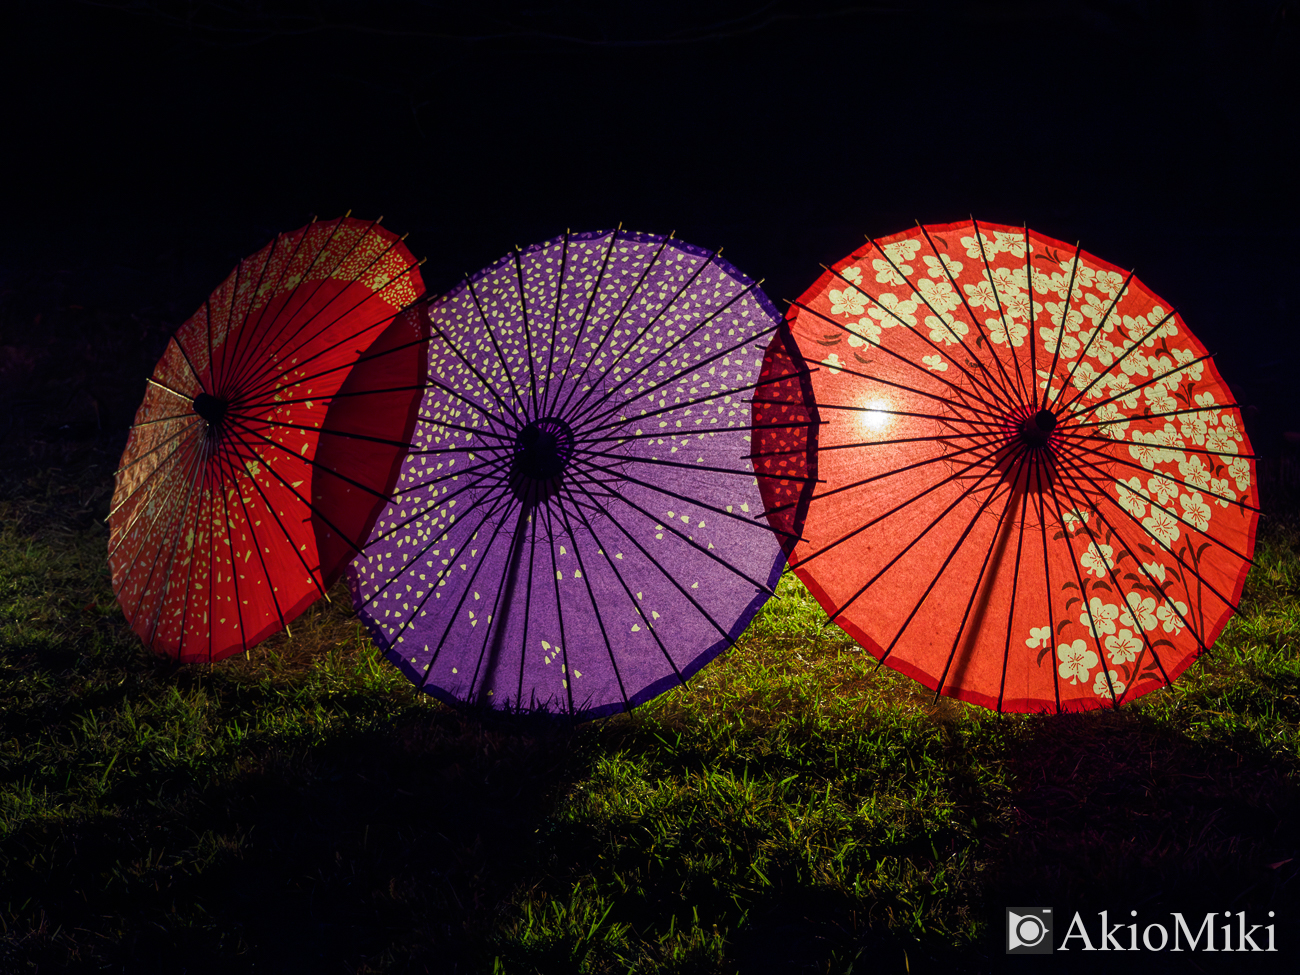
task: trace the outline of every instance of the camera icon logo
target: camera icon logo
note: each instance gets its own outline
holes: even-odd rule
[[[1052,926],[1052,909],[1048,907],[1015,907],[1006,909],[1007,925],[1007,954],[1049,954],[1053,952]]]

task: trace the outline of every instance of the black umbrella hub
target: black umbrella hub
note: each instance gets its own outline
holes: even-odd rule
[[[568,423],[557,417],[547,417],[530,422],[520,430],[516,437],[511,479],[517,488],[539,502],[551,493],[546,487],[556,487],[572,456],[574,449],[574,434]]]
[[[1057,418],[1050,410],[1042,409],[1035,414],[1023,420],[1020,426],[1020,438],[1027,447],[1033,449],[1046,447],[1057,424]]]
[[[193,400],[193,410],[211,426],[218,425],[227,413],[228,403],[225,399],[211,395],[205,392],[200,392]]]

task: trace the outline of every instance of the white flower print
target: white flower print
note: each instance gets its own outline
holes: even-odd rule
[[[1113,634],[1116,630],[1116,621],[1119,617],[1120,611],[1117,605],[1104,603],[1097,597],[1091,597],[1088,607],[1084,609],[1079,618],[1080,624],[1088,630],[1094,636],[1099,637],[1108,634]]]
[[[992,311],[997,309],[997,301],[994,288],[991,282],[986,278],[974,284],[964,284],[962,289],[966,292],[969,303],[975,308],[985,308]]]
[[[938,258],[924,255],[923,260],[927,267],[927,272],[930,277],[937,279],[956,278],[961,272],[964,266],[961,262],[952,259],[945,255],[940,255]]]
[[[1111,302],[1102,299],[1090,293],[1085,295],[1085,303],[1079,308],[1083,315],[1090,319],[1094,327],[1102,327],[1107,334],[1114,329],[1117,317],[1111,310]]]
[[[1173,314],[1164,310],[1162,306],[1156,305],[1147,313],[1147,319],[1151,326],[1159,326],[1154,334],[1154,338],[1173,338],[1179,333]],[[1195,355],[1189,355],[1190,359]]]
[[[1062,335],[1058,329],[1047,326],[1040,326],[1039,331],[1045,352],[1052,354],[1057,354],[1057,337],[1061,336],[1060,349],[1060,358],[1068,361],[1076,357],[1080,349],[1080,343],[1073,335],[1067,334]]]
[[[1149,362],[1147,357],[1136,349],[1128,349],[1118,360],[1120,367],[1125,375],[1129,377],[1136,375],[1146,379],[1149,374]]]
[[[1211,510],[1199,492],[1194,491],[1189,494],[1182,495],[1179,499],[1179,503],[1183,510],[1183,520],[1194,526],[1199,530],[1204,532],[1207,528],[1211,517]]]
[[[867,297],[855,289],[850,288],[843,291],[832,289],[828,292],[831,303],[831,314],[838,315],[860,316],[863,312]]]
[[[1099,334],[1098,338],[1092,341],[1089,347],[1090,354],[1104,366],[1109,367],[1115,363],[1123,354],[1123,350],[1119,347],[1114,345],[1108,338],[1092,329],[1089,333]]]
[[[1149,414],[1153,415],[1169,413],[1173,413],[1179,409],[1179,405],[1176,400],[1171,397],[1162,384],[1156,384],[1144,388],[1144,394],[1147,401]]]
[[[1107,637],[1104,642],[1112,663],[1118,666],[1136,659],[1141,652],[1143,646],[1140,638],[1136,637],[1128,630],[1124,629],[1117,634]]]
[[[1236,499],[1236,493],[1231,489],[1228,478],[1221,479],[1211,478],[1208,490],[1211,492],[1214,502],[1220,506],[1226,508]]]
[[[1073,385],[1081,391],[1091,386],[1089,393],[1090,397],[1095,398],[1100,396],[1103,390],[1099,385],[1092,385],[1098,377],[1098,373],[1088,361],[1084,360],[1077,364],[1073,371]]]
[[[1176,368],[1174,363],[1168,356],[1158,355],[1148,357],[1147,363],[1151,370],[1152,378],[1171,391],[1176,390],[1183,380],[1184,372]]]
[[[1128,592],[1125,597],[1127,605],[1121,613],[1120,623],[1133,629],[1152,630],[1157,624],[1155,597],[1143,597],[1139,592]]]
[[[996,242],[994,246],[997,252],[1008,253],[1017,258],[1024,259],[1026,243],[1024,233],[1009,233],[998,231],[994,231]]]
[[[925,316],[925,324],[930,330],[930,338],[932,342],[942,342],[951,346],[959,343],[969,331],[966,322],[957,319],[950,313],[944,313],[941,319],[934,316]]]
[[[1045,647],[1049,644],[1052,634],[1051,626],[1045,626],[1043,627],[1030,627],[1030,638],[1025,641],[1026,646],[1032,649]]]
[[[1165,602],[1157,611],[1157,616],[1161,621],[1163,630],[1168,633],[1178,634],[1184,626],[1188,608],[1186,604],[1180,601]]]
[[[952,311],[961,305],[961,298],[954,290],[951,283],[947,280],[937,281],[926,278],[920,280],[917,286],[918,290],[930,308],[937,312]]]
[[[1208,489],[1210,482],[1210,472],[1206,469],[1200,456],[1192,454],[1178,464],[1179,471],[1186,484],[1203,489]]]
[[[1229,471],[1236,483],[1238,490],[1243,492],[1247,490],[1251,483],[1250,468],[1248,459],[1243,457],[1235,457],[1229,465]]]
[[[882,249],[887,256],[896,264],[907,261],[912,260],[921,246],[920,241],[915,239],[907,239],[884,245]]]
[[[1001,318],[990,318],[984,322],[990,333],[990,340],[995,344],[1006,344],[1010,334],[1010,344],[1015,347],[1021,347],[1028,333],[1028,326],[1012,319],[1004,323]]]
[[[922,356],[922,362],[927,369],[934,371],[947,371],[948,365],[941,356],[937,355]]]
[[[1147,517],[1143,518],[1142,523],[1152,537],[1156,539],[1166,550],[1172,548],[1172,544],[1180,537],[1180,529],[1179,522],[1168,512],[1153,507],[1152,511]]]
[[[1141,486],[1140,479],[1135,475],[1126,481],[1116,481],[1117,497],[1120,504],[1133,518],[1142,518],[1146,512],[1146,496]]]
[[[1065,319],[1065,327],[1067,331],[1078,331],[1083,322],[1083,315],[1075,308],[1070,308],[1066,312],[1067,302],[1047,302],[1044,307],[1048,310],[1052,324],[1060,328],[1063,315]]]
[[[1154,346],[1157,340],[1150,323],[1143,317],[1131,317],[1124,314],[1121,318],[1124,329],[1128,337],[1129,343],[1135,345],[1140,343],[1149,348]]]
[[[1199,381],[1202,377],[1205,361],[1194,361],[1197,357],[1191,349],[1175,348],[1172,354],[1179,365],[1186,366],[1180,373],[1180,377],[1189,379],[1193,381]]]
[[[1227,433],[1223,427],[1215,427],[1207,432],[1205,446],[1208,450],[1220,454],[1234,454],[1238,452],[1237,442]]]
[[[884,284],[898,286],[906,285],[906,281],[902,275],[912,273],[912,267],[903,265],[896,270],[888,261],[877,258],[872,261],[873,268],[876,272],[876,282]]]
[[[1059,261],[1062,276],[1067,283],[1073,272],[1075,290],[1082,288],[1090,288],[1095,286],[1095,274],[1092,268],[1082,263],[1076,263],[1076,259],[1069,259]]]
[[[1086,525],[1090,519],[1090,515],[1089,511],[1076,509],[1072,509],[1063,513],[1063,525],[1066,531],[1071,533],[1075,533]]]
[[[973,236],[962,237],[960,241],[961,245],[967,248],[966,253],[967,257],[974,259],[981,259],[984,254],[991,256],[995,253],[993,245],[983,233],[978,233]],[[980,249],[983,244],[983,251]]]
[[[1045,402],[1049,400],[1054,403],[1059,401],[1061,391],[1061,387],[1054,384],[1049,388],[1049,379],[1054,378],[1046,369],[1037,369],[1036,373],[1039,379],[1038,388],[1046,391]]]
[[[1079,639],[1070,644],[1062,644],[1058,646],[1057,655],[1061,662],[1058,669],[1060,677],[1070,679],[1071,683],[1087,682],[1091,669],[1097,665],[1098,659],[1095,653],[1089,648],[1084,640]]]
[[[1124,282],[1124,276],[1116,272],[1103,270],[1096,271],[1094,287],[1105,294],[1110,299],[1114,299]]]
[[[1185,455],[1180,448],[1185,447],[1185,442],[1178,436],[1178,432],[1171,422],[1166,422],[1162,430],[1154,431],[1153,436],[1153,442],[1164,448],[1162,452],[1161,461],[1166,462],[1176,460],[1181,461],[1185,459]]]
[[[1166,570],[1163,563],[1154,562],[1152,563],[1142,563],[1142,567],[1149,576],[1156,581],[1157,584],[1163,584],[1166,577]]]
[[[1093,542],[1080,557],[1080,563],[1089,573],[1095,575],[1099,578],[1104,578],[1107,574],[1108,570],[1114,566],[1113,547],[1109,545]]]
[[[1133,445],[1129,448],[1131,456],[1136,460],[1148,471],[1153,470],[1156,462],[1160,461],[1162,453],[1154,443],[1154,437],[1140,430],[1135,430],[1132,435]]]
[[[893,327],[901,322],[910,327],[916,325],[915,313],[918,307],[917,301],[909,299],[901,300],[891,293],[883,293],[876,299],[877,305],[870,308],[868,312],[871,316],[879,321],[883,327]]]
[[[1116,397],[1129,409],[1136,409],[1141,390],[1135,387],[1130,378],[1122,373],[1109,373],[1105,382],[1111,394]]]
[[[1028,287],[1028,279],[1023,267],[998,267],[986,272],[986,275],[993,283],[999,295],[1004,302],[1011,296],[1016,295]]]
[[[1111,670],[1105,672],[1099,671],[1094,682],[1092,690],[1098,696],[1112,701],[1117,695],[1123,695],[1126,684],[1119,679],[1117,671]]]
[[[1182,413],[1178,418],[1181,434],[1184,439],[1191,441],[1199,446],[1204,444],[1209,422],[1210,412]]]
[[[839,271],[840,276],[846,280],[854,284],[860,284],[862,275],[861,269],[854,266],[850,266]]]
[[[861,318],[857,323],[849,325],[850,333],[847,340],[849,346],[856,348],[865,345],[880,345],[881,325],[869,318]]]
[[[1236,415],[1230,412],[1223,415],[1220,421],[1222,429],[1225,435],[1239,442],[1243,441],[1244,437],[1237,425]]]
[[[831,375],[839,374],[845,365],[840,361],[837,353],[832,352],[820,363],[828,368]]]
[[[1032,301],[1029,292],[1023,292],[1008,297],[1004,305],[1004,312],[1011,317],[1021,319],[1028,319],[1031,314]]]
[[[1122,440],[1129,425],[1126,417],[1119,410],[1115,403],[1106,403],[1095,411],[1095,418],[1099,421],[1098,432],[1115,440]]]
[[[1178,487],[1176,483],[1161,473],[1147,480],[1148,497],[1154,496],[1157,503],[1163,506],[1169,506],[1171,498],[1178,498]]]

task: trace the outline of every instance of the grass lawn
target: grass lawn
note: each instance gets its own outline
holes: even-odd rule
[[[1098,910],[1117,922],[1245,910],[1254,924],[1276,911],[1275,970],[1300,971],[1300,523],[1283,503],[1265,521],[1242,607],[1214,650],[1171,688],[1118,711],[1071,716],[1000,716],[933,696],[874,661],[834,627],[791,575],[737,645],[689,684],[630,714],[577,726],[454,710],[415,692],[365,640],[342,589],[250,655],[211,666],[177,666],[148,653],[128,630],[110,590],[103,523],[121,429],[85,431],[25,418],[0,447],[10,464],[0,476],[0,972],[935,972],[1128,970],[1109,954],[1007,959],[1002,950],[1005,906],[1054,905],[1062,923],[1077,909],[1095,931]],[[1256,956],[1133,956],[1134,971],[1270,971]]]

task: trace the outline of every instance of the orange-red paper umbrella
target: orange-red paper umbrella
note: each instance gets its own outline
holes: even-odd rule
[[[799,352],[810,363],[818,413],[815,488],[800,539],[788,549],[790,563],[832,618],[881,661],[940,693],[1002,711],[1080,710],[1120,703],[1170,683],[1218,637],[1237,605],[1253,551],[1258,513],[1253,461],[1239,411],[1208,355],[1178,314],[1130,273],[1032,230],[971,223],[922,227],[873,242],[830,269],[793,306],[788,317]],[[756,397],[754,447],[759,470],[775,474],[778,459],[798,475],[799,445],[784,444],[771,420],[789,407]],[[769,514],[779,528],[801,499],[778,496],[771,479],[759,476]],[[789,353],[775,341],[768,357]]]
[[[252,646],[286,626],[326,589],[366,535],[390,490],[412,428],[427,357],[425,316],[406,311],[424,291],[416,262],[399,238],[373,223],[344,217],[284,234],[241,263],[171,339],[149,381],[117,473],[110,517],[109,559],[115,593],[131,626],[146,644],[178,659],[214,661]]]

